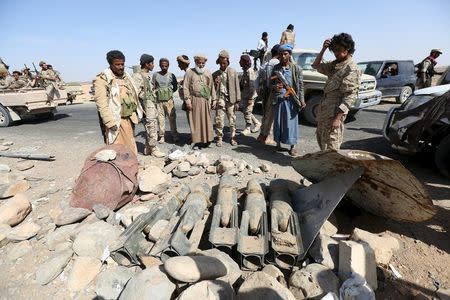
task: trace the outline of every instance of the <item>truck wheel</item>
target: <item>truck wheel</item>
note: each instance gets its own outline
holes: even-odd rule
[[[435,155],[435,163],[440,172],[445,176],[449,177],[450,179],[450,135],[448,135],[443,139],[442,139],[436,150]]]
[[[12,122],[12,120],[9,113],[7,109],[1,105],[0,106],[0,127],[8,127]]]
[[[412,93],[413,91],[411,87],[409,86],[404,86],[401,91],[398,97],[396,97],[396,102],[400,104],[404,102]]]
[[[306,106],[302,111],[302,116],[306,121],[312,125],[317,126],[317,118],[318,110],[320,102],[322,96],[320,95],[312,95],[306,102]]]

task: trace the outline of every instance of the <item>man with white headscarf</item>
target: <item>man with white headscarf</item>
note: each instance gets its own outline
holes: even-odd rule
[[[198,55],[194,56],[195,66],[194,68],[188,69],[185,75],[183,86],[185,106],[188,112],[188,119],[191,130],[191,135],[193,148],[204,146],[208,147],[214,138],[213,125],[211,117],[211,107],[213,103],[210,102],[216,99],[216,94],[212,76],[209,70],[205,68],[207,57],[199,53]]]

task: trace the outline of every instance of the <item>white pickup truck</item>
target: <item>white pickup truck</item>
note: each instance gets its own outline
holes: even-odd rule
[[[31,89],[9,90],[0,90],[0,127],[6,127],[11,125],[15,122],[29,116],[35,116],[44,118],[48,118],[52,117],[58,105],[65,104],[68,99],[67,92],[64,90],[56,90],[53,99],[49,101],[45,89],[41,88],[29,88]]]

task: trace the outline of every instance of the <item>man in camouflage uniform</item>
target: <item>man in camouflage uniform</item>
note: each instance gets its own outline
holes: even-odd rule
[[[419,69],[417,72],[417,76],[416,85],[418,89],[426,88],[431,86],[432,78],[436,73],[433,67],[437,64],[436,60],[442,53],[443,52],[439,49],[432,49],[429,56],[422,61],[419,65]]]
[[[159,64],[161,71],[153,74],[153,84],[156,95],[156,103],[158,112],[159,134],[159,143],[164,143],[165,139],[165,117],[168,116],[172,137],[174,143],[178,143],[178,135],[176,121],[176,112],[173,98],[173,94],[178,88],[177,80],[174,74],[168,72],[169,64],[169,60],[166,58],[160,58]]]
[[[342,33],[330,39],[325,40],[321,51],[311,66],[328,77],[324,89],[324,95],[319,105],[318,116],[318,122],[316,134],[317,140],[321,150],[332,149],[338,150],[343,140],[344,122],[350,108],[357,99],[359,83],[360,83],[360,71],[352,57],[355,49],[355,44],[351,36],[346,33]],[[328,47],[334,53],[336,60],[329,62],[322,63],[322,56]]]
[[[144,153],[146,155],[150,155],[154,157],[160,158],[165,156],[165,154],[157,148],[157,117],[156,98],[154,94],[152,82],[150,78],[150,73],[153,69],[154,65],[154,60],[153,56],[146,54],[142,54],[140,58],[140,63],[141,69],[138,73],[134,73],[132,76],[138,90],[138,96],[145,113],[146,119],[145,125],[146,133],[146,143]]]
[[[21,74],[19,71],[14,71],[13,74],[13,81],[9,84],[8,89],[19,89],[23,88],[27,86],[27,82],[26,82],[20,78]]]
[[[0,68],[0,90],[5,89],[7,89],[10,85],[14,79],[13,78],[13,77],[9,75],[7,69],[5,68]]]
[[[219,64],[220,68],[212,74],[215,86],[217,99],[213,102],[213,107],[216,111],[215,126],[217,138],[216,144],[219,148],[222,146],[224,122],[225,120],[225,115],[227,115],[230,131],[230,145],[237,145],[236,137],[236,116],[235,112],[239,109],[239,103],[241,99],[239,81],[237,73],[233,68],[229,67],[229,54],[226,50],[221,50],[215,64]]]
[[[41,73],[40,71],[37,77],[36,75],[36,80],[40,81],[43,86],[46,90],[48,101],[52,101],[53,100],[55,96],[59,97],[59,93],[57,87],[57,75],[53,70],[49,69],[45,61],[41,61],[40,60],[39,65],[41,68]]]
[[[240,82],[241,93],[241,97],[243,102],[243,108],[244,118],[246,122],[246,128],[240,133],[244,136],[250,134],[250,132],[254,133],[260,131],[261,124],[253,114],[252,112],[257,95],[255,83],[257,76],[256,72],[251,68],[251,61],[250,56],[246,55],[242,55],[239,63],[242,68],[243,72]],[[251,125],[255,125],[253,129],[251,129]]]

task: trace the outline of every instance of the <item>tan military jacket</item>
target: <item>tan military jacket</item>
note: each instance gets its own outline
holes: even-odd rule
[[[211,92],[211,96],[210,99],[204,99],[209,101],[216,99],[216,93],[212,76],[209,70],[205,70],[203,74],[198,74],[194,68],[190,68],[192,69],[188,69],[185,75],[183,86],[184,100],[189,100],[193,97],[201,98],[202,97],[201,93],[201,89],[203,85],[208,86]]]
[[[331,62],[322,63],[318,66],[317,71],[329,77],[327,78],[324,89],[324,98],[328,105],[334,105],[344,113],[347,114],[350,108],[357,99],[359,86],[360,82],[361,72],[354,61],[352,57],[348,59],[339,63],[335,60]]]
[[[109,68],[97,75],[94,81],[95,92],[94,97],[97,107],[103,123],[108,129],[115,126],[119,127],[121,119],[121,109],[120,88],[116,81],[117,77],[112,72]],[[137,110],[132,114],[130,118],[133,123],[137,124],[140,118],[142,118],[143,112],[142,106],[138,100],[138,90],[133,80],[129,74],[125,72],[122,78],[125,82],[125,85],[131,90],[137,105]],[[117,137],[118,131],[108,131],[108,139],[109,143],[113,143]]]
[[[0,78],[0,89],[7,89],[10,85],[14,79],[12,76],[8,75],[6,77],[2,78]]]
[[[27,86],[27,82],[23,81],[25,80],[19,79],[17,80],[13,80],[8,87],[10,89],[20,89]]]
[[[255,81],[256,83],[257,75],[253,68],[249,68],[248,70],[244,71],[240,81],[241,91],[241,98],[246,100],[250,99],[254,99],[257,97],[256,86]]]
[[[226,67],[228,68],[223,72],[219,69],[212,74],[215,85],[216,94],[217,94],[218,99],[221,95],[225,95],[227,101],[233,104],[240,102],[241,98],[241,93],[240,89],[239,80],[236,70],[230,67]],[[223,74],[221,73],[226,73],[225,74],[226,81],[225,86],[219,82]],[[220,91],[221,87],[226,89],[226,91]]]
[[[138,90],[138,94],[139,98],[142,102],[149,100],[153,102],[156,100],[153,89],[153,85],[152,81],[150,77],[151,73],[149,72],[145,72],[141,70],[140,72],[132,74],[132,77]]]
[[[58,80],[58,76],[57,75],[53,70],[48,69],[46,70],[42,70],[39,74],[39,75],[43,80],[44,86],[46,87],[53,82],[55,82]]]

